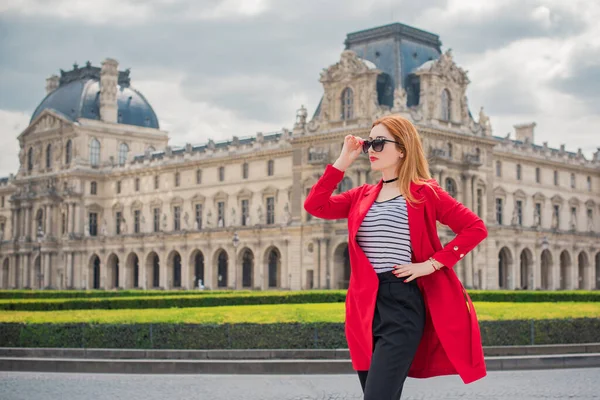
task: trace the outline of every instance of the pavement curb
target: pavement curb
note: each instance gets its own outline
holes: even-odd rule
[[[0,357],[0,371],[54,372],[73,373],[107,373],[130,374],[280,374],[284,375],[301,374],[346,374],[354,372],[349,359],[331,360],[308,360],[304,359],[284,360],[169,360],[143,359],[122,359],[118,360],[106,359],[9,357]],[[584,354],[550,355],[491,357],[485,357],[487,371],[531,370],[569,368],[583,368],[600,367],[600,353]]]
[[[255,349],[189,350],[124,349],[72,348],[20,348],[0,347],[0,357],[17,358],[99,359],[122,360],[132,359],[161,360],[310,360],[346,360],[350,358],[348,349]],[[499,357],[537,355],[556,355],[600,353],[600,343],[581,344],[542,345],[526,346],[494,346],[484,347],[484,357]]]

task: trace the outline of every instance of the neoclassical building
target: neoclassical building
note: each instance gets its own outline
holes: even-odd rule
[[[347,287],[350,272],[346,221],[313,218],[302,208],[305,197],[328,164],[335,162],[346,134],[367,137],[373,120],[390,112],[410,118],[419,129],[430,163],[431,173],[449,193],[478,214],[486,222],[490,236],[454,267],[465,287],[488,289],[600,289],[600,148],[589,161],[580,150],[573,152],[534,143],[535,123],[515,125],[515,138],[494,136],[488,116],[481,109],[476,118],[470,113],[466,92],[470,82],[465,71],[454,63],[451,52],[442,53],[439,36],[398,23],[349,34],[339,61],[320,72],[323,95],[311,118],[304,106],[299,109],[292,129],[194,145],[172,146],[153,109],[143,95],[131,86],[130,70],[120,71],[116,60],[106,59],[99,68],[88,63],[46,79],[46,96],[34,112],[29,125],[18,137],[20,166],[16,174],[0,180],[0,287],[5,288],[109,289],[120,288],[194,289],[200,281],[209,289],[302,289]],[[348,170],[337,192],[379,180],[363,155]],[[439,224],[439,234],[444,244],[454,235],[448,228]]]

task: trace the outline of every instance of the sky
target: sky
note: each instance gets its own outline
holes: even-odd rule
[[[600,2],[596,0],[339,0],[101,0],[1,0],[0,5],[0,177],[18,171],[18,135],[27,127],[34,110],[45,96],[45,79],[87,61],[98,67],[105,58],[117,59],[120,71],[131,67],[131,85],[144,95],[157,113],[161,129],[169,132],[171,146],[204,143],[210,138],[216,141],[292,128],[297,108],[305,104],[311,116],[321,97],[320,71],[339,61],[347,33],[399,22],[440,35],[443,52],[451,48],[455,62],[466,71],[471,82],[467,91],[471,113],[476,117],[482,105],[490,117],[494,135],[515,137],[513,125],[536,122],[535,142],[557,148],[564,143],[568,151],[582,150],[588,160],[600,145],[600,29]]]

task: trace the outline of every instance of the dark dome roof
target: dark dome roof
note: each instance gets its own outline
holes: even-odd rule
[[[67,72],[61,71],[60,86],[46,96],[34,112],[31,119],[32,122],[44,109],[50,109],[59,113],[73,121],[83,118],[100,120],[100,114],[99,110],[100,100],[99,68],[93,67],[89,66]],[[118,123],[159,129],[159,124],[156,114],[146,99],[141,93],[129,86],[129,71],[119,73],[119,79],[117,87]]]

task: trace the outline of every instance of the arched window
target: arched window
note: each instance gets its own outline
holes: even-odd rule
[[[352,182],[350,178],[346,177],[344,177],[342,181],[340,183],[338,187],[339,193],[343,193],[351,189],[352,189]]]
[[[119,165],[123,165],[126,163],[129,150],[129,146],[125,143],[121,143],[119,147],[118,159]]]
[[[100,147],[101,149],[100,143],[97,139],[93,139],[90,144],[90,164],[93,166],[98,166],[100,162]]]
[[[442,92],[441,97],[441,119],[445,121],[450,121],[451,117],[451,99],[449,91],[445,88]]]
[[[65,148],[65,164],[69,165],[71,163],[72,159],[72,142],[73,141],[69,140],[68,141]]]
[[[29,172],[32,171],[33,167],[33,148],[29,148],[27,156],[27,169]]]
[[[52,145],[50,144],[48,144],[46,150],[46,168],[49,169],[52,167]]]
[[[457,193],[456,185],[453,179],[449,178],[446,178],[445,183],[445,188],[448,193],[453,197],[456,197]]]
[[[353,92],[351,88],[345,88],[342,93],[341,102],[342,100],[342,112],[341,119],[346,120],[354,118],[353,105]]]

